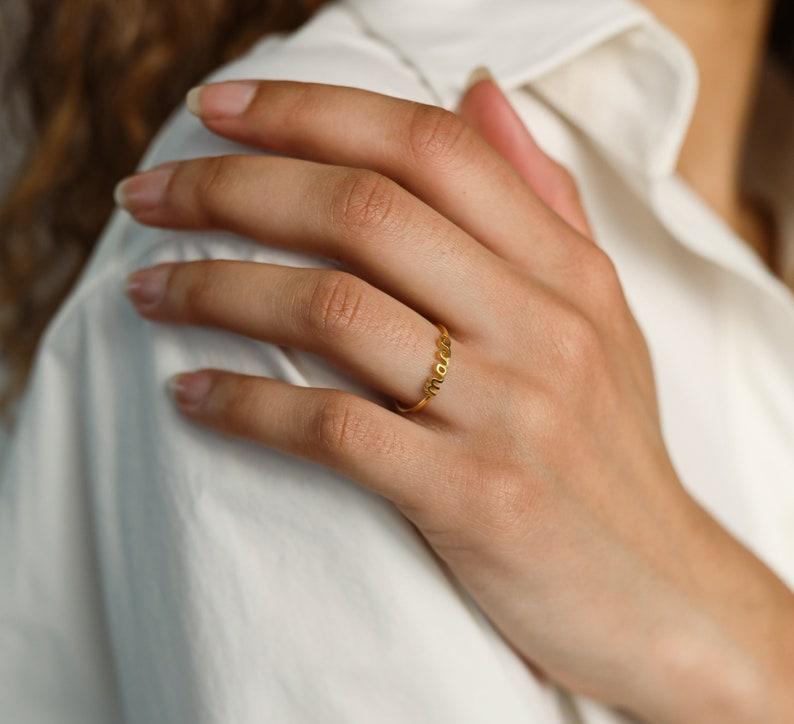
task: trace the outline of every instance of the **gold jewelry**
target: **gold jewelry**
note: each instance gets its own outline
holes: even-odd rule
[[[437,394],[448,370],[451,356],[451,340],[445,326],[436,322],[436,327],[440,330],[441,334],[437,341],[436,357],[440,360],[433,366],[433,372],[427,379],[423,387],[424,397],[417,403],[410,407],[404,407],[395,401],[396,409],[403,413],[417,412],[423,409]]]

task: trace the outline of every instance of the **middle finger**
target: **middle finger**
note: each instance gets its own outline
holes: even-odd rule
[[[569,280],[570,256],[587,250],[591,242],[572,229],[533,193],[514,168],[459,116],[441,108],[350,87],[288,81],[264,80],[212,83],[190,91],[188,104],[210,130],[242,143],[319,162],[371,169],[393,179],[502,257],[542,278],[547,285],[575,293],[577,284]]]

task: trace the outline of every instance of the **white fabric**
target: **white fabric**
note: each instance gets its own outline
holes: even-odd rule
[[[330,722],[467,724],[606,723],[621,719],[598,704],[562,694],[532,676],[394,508],[350,481],[312,464],[193,426],[176,414],[163,388],[170,374],[207,365],[275,376],[300,385],[331,386],[372,394],[313,356],[211,330],[150,324],[135,315],[121,292],[126,274],[162,260],[228,258],[316,266],[324,262],[225,236],[145,229],[118,212],[112,219],[86,272],[46,333],[20,420],[0,477],[0,713],[15,724]],[[673,172],[696,95],[696,72],[687,50],[638,6],[625,0],[402,0],[354,0],[326,8],[293,35],[267,39],[214,78],[283,78],[345,84],[454,108],[469,70],[488,64],[541,144],[575,174],[599,240],[614,260],[653,354],[667,443],[685,486],[729,529],[794,586],[794,296]],[[198,121],[180,108],[142,163],[241,150],[203,130]],[[787,236],[788,275],[794,271],[791,161],[790,114],[777,136],[761,133],[788,179],[763,169]]]

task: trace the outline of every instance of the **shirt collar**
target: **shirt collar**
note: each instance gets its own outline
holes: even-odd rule
[[[627,0],[402,0],[342,0],[372,32],[394,48],[409,63],[416,68],[442,107],[454,108],[472,68],[485,64],[506,92],[529,85],[623,166],[644,176],[658,177],[673,172],[694,105],[697,91],[697,72],[690,54],[674,36],[663,28],[644,7]]]
[[[471,69],[485,64],[506,92],[525,88],[540,96],[610,157],[616,170],[655,207],[674,236],[692,251],[774,293],[791,307],[790,291],[771,275],[744,242],[730,233],[702,235],[680,225],[676,210],[667,209],[663,200],[680,197],[674,169],[694,110],[698,87],[697,68],[689,50],[643,6],[631,0],[339,0],[357,16],[368,31],[393,48],[404,61],[415,68],[439,104],[452,110],[457,104]],[[790,247],[783,261],[794,275],[794,251]]]

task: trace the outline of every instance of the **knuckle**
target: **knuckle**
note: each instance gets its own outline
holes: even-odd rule
[[[230,191],[234,186],[236,176],[235,169],[236,162],[233,157],[225,156],[217,156],[205,160],[203,169],[195,188],[196,199],[203,213],[205,221],[211,225],[221,225],[227,206],[226,199]]]
[[[216,305],[213,300],[214,292],[214,277],[211,263],[205,262],[199,262],[177,268],[170,278],[171,296],[175,303],[175,309],[185,317],[197,319],[208,319]]]
[[[617,274],[615,266],[608,254],[599,246],[592,244],[587,244],[583,246],[583,251],[581,257],[581,263],[583,270],[588,276],[604,280]]]
[[[224,429],[232,433],[243,434],[252,428],[257,418],[262,412],[259,406],[259,391],[258,380],[252,377],[233,375],[222,375],[218,384],[214,385],[212,395],[212,408],[213,416],[218,424]]]
[[[283,101],[283,111],[279,119],[281,128],[303,129],[309,127],[316,122],[317,116],[322,113],[323,107],[316,83],[293,83],[288,87],[288,92],[280,96]],[[261,112],[270,113],[273,105],[270,98],[258,93],[259,98],[255,97],[254,102],[256,102]]]
[[[561,361],[560,371],[573,378],[576,382],[580,382],[603,361],[604,353],[600,335],[594,324],[585,316],[575,311],[571,311],[562,314],[555,323],[556,333],[554,337],[556,344],[556,350]]]
[[[319,275],[310,294],[306,310],[306,321],[312,333],[323,337],[334,336],[344,333],[354,332],[366,327],[364,312],[366,305],[367,289],[365,283],[353,275],[343,271],[332,271]]]
[[[386,177],[376,172],[364,169],[353,169],[342,176],[332,194],[331,211],[333,221],[345,231],[356,235],[376,229],[390,226],[398,191],[396,184]]]
[[[612,293],[618,292],[622,292],[622,288],[617,269],[614,263],[607,253],[596,246],[596,253],[591,262],[593,266],[592,272],[595,279],[597,279],[601,287]]]
[[[417,104],[414,108],[408,127],[408,145],[413,157],[422,163],[440,164],[447,165],[459,158],[472,139],[472,129],[455,114],[443,108],[425,104]]]
[[[396,444],[393,433],[387,430],[377,428],[372,418],[352,396],[336,391],[326,395],[318,407],[310,423],[309,440],[321,454],[335,458],[366,454],[393,454]]]
[[[589,241],[580,240],[570,251],[566,270],[576,281],[576,295],[589,308],[601,315],[611,316],[611,312],[618,306],[625,306],[625,300],[619,275],[614,263],[607,253],[600,247]]]
[[[624,298],[622,287],[618,273],[614,263],[607,253],[595,245],[591,244],[583,264],[588,295],[601,307],[613,305],[622,302]]]
[[[526,442],[532,449],[541,450],[549,446],[553,449],[559,446],[559,441],[569,432],[565,428],[564,411],[559,403],[559,393],[568,391],[561,390],[555,379],[555,384],[526,386],[515,404],[521,405],[519,416],[523,427],[526,431]]]

